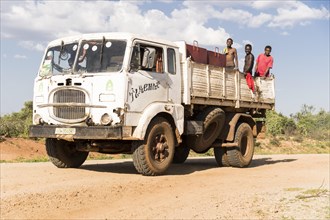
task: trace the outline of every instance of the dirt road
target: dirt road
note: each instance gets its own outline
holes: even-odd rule
[[[217,168],[214,158],[190,158],[184,164],[171,166],[166,175],[155,177],[145,177],[136,173],[131,160],[110,160],[88,161],[79,169],[58,169],[48,162],[42,163],[1,163],[1,219],[12,219],[16,218],[25,219],[98,219],[325,219],[330,218],[329,175],[329,155],[287,155],[255,156],[252,165],[248,168],[243,169],[233,168]]]

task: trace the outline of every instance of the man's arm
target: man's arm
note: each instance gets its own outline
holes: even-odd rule
[[[238,67],[238,57],[236,48],[234,48],[235,64],[235,68],[238,69],[239,65]]]
[[[270,61],[271,62],[269,62],[265,73],[269,76],[270,74],[270,69],[272,68],[273,64],[273,59],[272,56]]]

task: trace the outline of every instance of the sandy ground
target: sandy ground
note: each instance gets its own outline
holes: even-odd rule
[[[11,161],[15,160],[26,159],[41,158],[47,156],[45,146],[43,141],[36,141],[31,139],[17,138],[6,138],[0,137],[0,159],[3,161]]]
[[[1,219],[330,219],[329,173],[330,159],[328,153],[319,155],[271,155],[255,156],[253,162],[249,168],[217,168],[214,158],[189,158],[184,164],[171,166],[166,175],[155,177],[147,177],[137,174],[131,160],[88,160],[80,169],[58,169],[49,162],[35,163],[1,163],[1,202],[0,213]]]

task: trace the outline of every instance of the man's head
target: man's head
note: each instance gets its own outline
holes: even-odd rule
[[[231,47],[233,43],[233,42],[232,38],[228,38],[226,42],[227,46],[227,47],[231,48]]]
[[[252,46],[250,44],[246,44],[245,46],[245,50],[246,54],[250,54],[252,50]]]
[[[271,46],[267,45],[265,48],[265,54],[266,56],[270,56],[271,50],[272,50]]]

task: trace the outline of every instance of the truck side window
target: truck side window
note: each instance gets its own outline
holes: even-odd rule
[[[163,50],[159,48],[157,49],[156,50],[156,59],[155,64],[156,68],[156,72],[161,73],[163,73]]]
[[[140,44],[141,45],[136,45],[133,50],[133,52],[131,60],[131,68],[135,69],[139,66],[142,70],[150,71],[159,73],[163,73],[164,72],[163,61],[163,54],[164,56],[163,50],[161,47],[157,47],[152,45]],[[139,64],[136,63],[138,62]]]
[[[167,58],[168,68],[168,72],[172,74],[176,74],[176,63],[175,50],[171,48],[168,48],[167,51]]]

